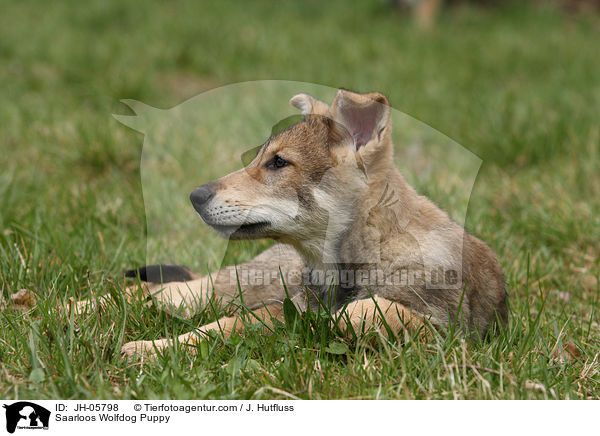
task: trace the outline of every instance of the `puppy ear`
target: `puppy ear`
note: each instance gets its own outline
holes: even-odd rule
[[[302,111],[302,115],[321,115],[326,116],[329,112],[329,105],[321,101],[316,99],[308,94],[302,93],[294,96],[290,99],[290,104],[298,109]]]
[[[391,129],[390,104],[386,97],[379,93],[361,94],[354,93],[344,90],[339,90],[333,102],[331,107],[333,114],[335,120],[346,128],[352,137],[357,150],[373,140],[381,141],[384,135],[388,134]]]
[[[339,123],[333,119],[328,117],[322,116],[315,116],[321,120],[327,129],[327,147],[338,146],[343,145],[352,146],[352,138],[345,126]]]

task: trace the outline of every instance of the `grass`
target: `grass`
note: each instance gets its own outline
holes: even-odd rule
[[[505,6],[498,9],[458,8],[446,11],[435,28],[425,31],[390,12],[386,2],[283,2],[275,8],[268,2],[254,2],[242,8],[229,2],[148,2],[139,7],[116,1],[93,1],[84,7],[65,0],[44,8],[25,2],[4,2],[0,22],[0,129],[0,287],[4,298],[24,287],[36,293],[38,305],[25,313],[9,307],[0,312],[0,398],[470,398],[600,398],[599,284],[600,196],[599,154],[600,66],[596,42],[600,32],[596,16],[567,16],[551,8]],[[202,91],[222,85],[254,79],[287,79],[367,91],[376,89],[389,96],[395,108],[425,122],[478,155],[484,161],[470,199],[466,227],[497,251],[509,286],[511,313],[508,329],[482,344],[469,344],[453,333],[426,344],[407,337],[404,346],[371,338],[347,340],[320,332],[324,322],[317,319],[315,332],[278,326],[274,334],[264,335],[258,326],[224,341],[215,336],[195,359],[172,350],[156,365],[127,364],[119,357],[122,342],[178,334],[216,317],[209,308],[187,322],[137,303],[126,305],[119,299],[105,311],[76,319],[66,317],[57,310],[70,299],[109,292],[120,296],[122,271],[148,259],[146,240],[154,235],[146,225],[140,157],[144,136],[115,122],[111,113],[131,114],[118,100],[132,98],[166,109]],[[260,247],[248,243],[229,246],[228,261],[246,261]],[[190,221],[197,229],[195,251],[208,246],[208,233],[190,212]],[[442,189],[417,183],[419,189],[453,210]],[[219,166],[204,165],[187,183],[197,184]],[[194,263],[193,252],[181,254]],[[404,145],[396,142],[401,157]],[[211,155],[205,145],[199,152]]]

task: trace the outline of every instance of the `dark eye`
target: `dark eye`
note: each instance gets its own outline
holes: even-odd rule
[[[289,163],[278,155],[275,155],[266,165],[267,168],[272,169],[279,169],[289,165]]]

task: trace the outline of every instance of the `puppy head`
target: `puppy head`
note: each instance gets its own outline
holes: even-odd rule
[[[243,169],[200,187],[191,194],[191,201],[203,220],[223,236],[235,239],[247,239],[268,237],[289,242],[323,238],[335,210],[335,219],[346,225],[359,198],[366,189],[367,169],[362,161],[381,149],[380,145],[389,135],[389,106],[386,99],[379,94],[360,95],[340,90],[331,107],[305,94],[293,98],[291,103],[305,111],[305,119],[268,139],[259,150],[255,158]]]

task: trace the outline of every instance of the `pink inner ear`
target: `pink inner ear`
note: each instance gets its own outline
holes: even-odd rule
[[[344,126],[348,129],[354,140],[357,149],[369,142],[377,133],[376,130],[384,110],[379,103],[375,103],[363,107],[355,106],[348,102],[340,108],[340,113]]]

